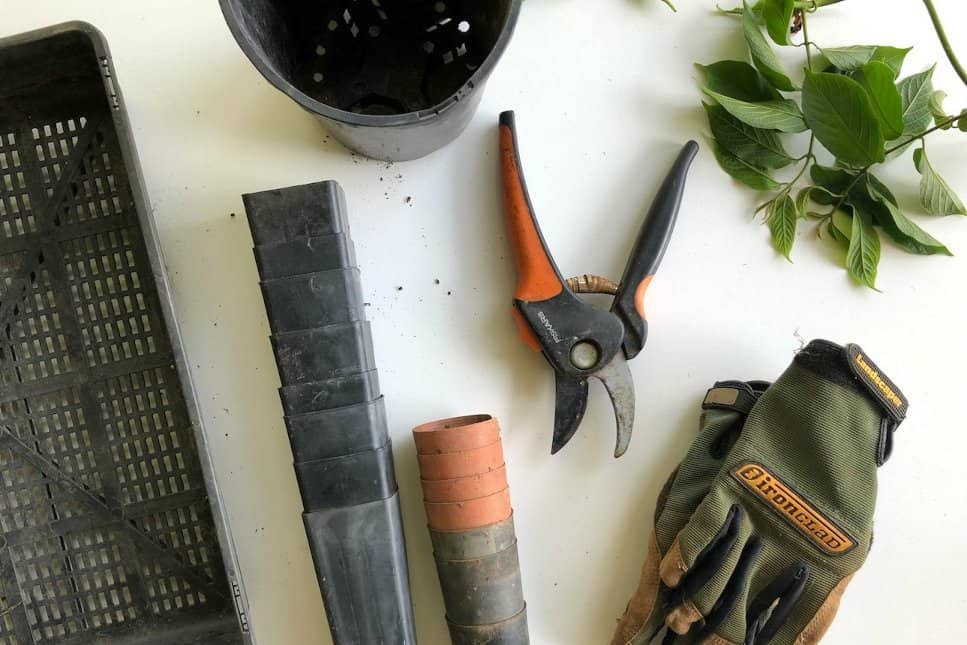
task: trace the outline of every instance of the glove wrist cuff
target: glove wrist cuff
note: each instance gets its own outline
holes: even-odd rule
[[[854,392],[872,402],[883,415],[877,449],[877,462],[879,466],[887,460],[892,450],[893,433],[904,419],[908,408],[908,401],[891,379],[883,373],[858,345],[852,344],[842,346],[822,339],[812,341],[795,356],[794,363],[833,383]]]

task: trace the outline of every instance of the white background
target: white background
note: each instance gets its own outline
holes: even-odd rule
[[[827,644],[962,642],[967,631],[967,506],[965,456],[967,220],[920,217],[910,152],[881,171],[917,220],[962,257],[913,257],[885,243],[877,293],[851,284],[830,241],[816,239],[811,225],[801,226],[792,265],[771,251],[767,229],[749,218],[757,196],[724,176],[709,153],[693,63],[743,56],[739,24],[714,14],[714,0],[680,0],[676,15],[655,0],[527,0],[511,47],[491,79],[475,121],[455,143],[421,161],[391,165],[350,157],[312,118],[267,84],[237,49],[214,0],[0,0],[0,36],[72,19],[89,20],[107,34],[138,144],[215,463],[250,596],[252,625],[262,645],[328,644],[329,635],[300,517],[301,508],[276,391],[278,383],[240,194],[331,178],[345,187],[390,418],[404,512],[414,604],[421,643],[446,643],[443,609],[425,525],[410,427],[446,415],[489,412],[501,419],[533,642],[540,645],[605,643],[637,580],[658,489],[695,432],[700,397],[716,378],[775,378],[804,339],[819,337],[860,343],[902,387],[913,404],[891,460],[881,471],[875,548],[847,592]],[[509,313],[513,281],[499,199],[496,120],[502,109],[516,109],[526,176],[541,225],[563,272],[619,276],[645,207],[683,140],[698,137],[704,148],[694,165],[676,235],[647,299],[652,338],[633,366],[639,417],[629,454],[613,460],[614,428],[606,395],[596,386],[586,420],[571,444],[553,459],[549,454],[553,409],[552,370],[519,341]],[[853,1],[825,9],[810,22],[811,36],[821,44],[913,44],[905,74],[938,62],[934,83],[951,94],[950,111],[967,106],[967,92],[945,62],[920,2]],[[966,134],[952,132],[930,138],[930,157],[936,168],[967,198]],[[957,0],[936,0],[956,43],[965,44],[967,5]]]

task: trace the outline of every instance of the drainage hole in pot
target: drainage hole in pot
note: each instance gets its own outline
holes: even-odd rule
[[[321,83],[324,79],[324,75],[321,72],[317,72],[313,74],[313,81],[317,83]]]
[[[381,31],[380,27],[377,25],[371,25],[368,29],[368,34],[372,37],[377,37],[380,35]]]
[[[442,13],[447,10],[446,9],[446,5],[445,3],[441,1],[442,2],[437,2],[434,6],[435,11],[438,13]]]
[[[327,52],[327,49],[322,45],[318,45],[316,48],[316,52],[317,56],[325,56]]]
[[[335,31],[338,27],[338,22],[335,20],[330,20],[328,24],[328,27],[329,31]]]
[[[470,28],[470,24],[468,21],[464,20],[465,21],[461,21],[458,25],[458,29],[461,33],[465,33],[469,32]]]
[[[433,53],[435,46],[433,42],[427,41],[423,43],[423,48],[426,53],[429,54]]]

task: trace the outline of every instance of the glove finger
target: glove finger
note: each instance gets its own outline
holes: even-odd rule
[[[697,642],[704,642],[711,637],[721,625],[729,614],[737,607],[744,606],[744,602],[740,603],[748,594],[752,570],[759,558],[763,547],[762,540],[757,536],[752,536],[745,544],[734,571],[723,591],[707,615],[705,622],[697,638]]]
[[[683,575],[679,583],[671,593],[669,602],[673,605],[679,604],[697,593],[723,567],[723,563],[727,560],[738,538],[743,511],[739,506],[733,505],[730,509],[722,528],[708,545],[700,552],[691,568]]]
[[[809,569],[805,563],[799,561],[785,569],[755,596],[749,604],[747,615],[747,643],[757,645],[767,645],[779,630],[788,620],[792,611],[801,599],[809,577]]]
[[[649,541],[649,546],[637,589],[629,601],[623,614],[618,623],[612,639],[612,645],[624,645],[649,642],[662,624],[658,616],[658,596],[661,585],[658,570],[661,557],[656,537],[653,533]]]
[[[702,619],[713,607],[739,561],[745,539],[742,529],[745,514],[739,506],[734,505],[729,508],[721,527],[711,540],[699,553],[686,573],[682,575],[675,588],[671,590],[669,598],[670,609],[664,622],[676,633],[685,634],[692,624]]]
[[[735,504],[723,506],[725,512],[717,512],[711,505],[707,504],[707,497],[675,538],[670,548],[661,561],[659,570],[662,582],[670,588],[677,588],[689,572],[696,568],[715,567],[735,541],[738,529],[739,515],[745,513]]]

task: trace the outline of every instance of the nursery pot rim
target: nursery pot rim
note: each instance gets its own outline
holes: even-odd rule
[[[380,127],[395,127],[413,125],[432,120],[440,116],[483,86],[504,53],[516,27],[523,0],[510,0],[509,12],[500,34],[484,61],[470,77],[451,95],[436,105],[422,110],[390,115],[378,115],[360,114],[336,108],[315,99],[300,90],[262,56],[243,26],[237,7],[238,0],[218,0],[231,33],[246,56],[262,75],[275,87],[310,112],[351,126]]]

